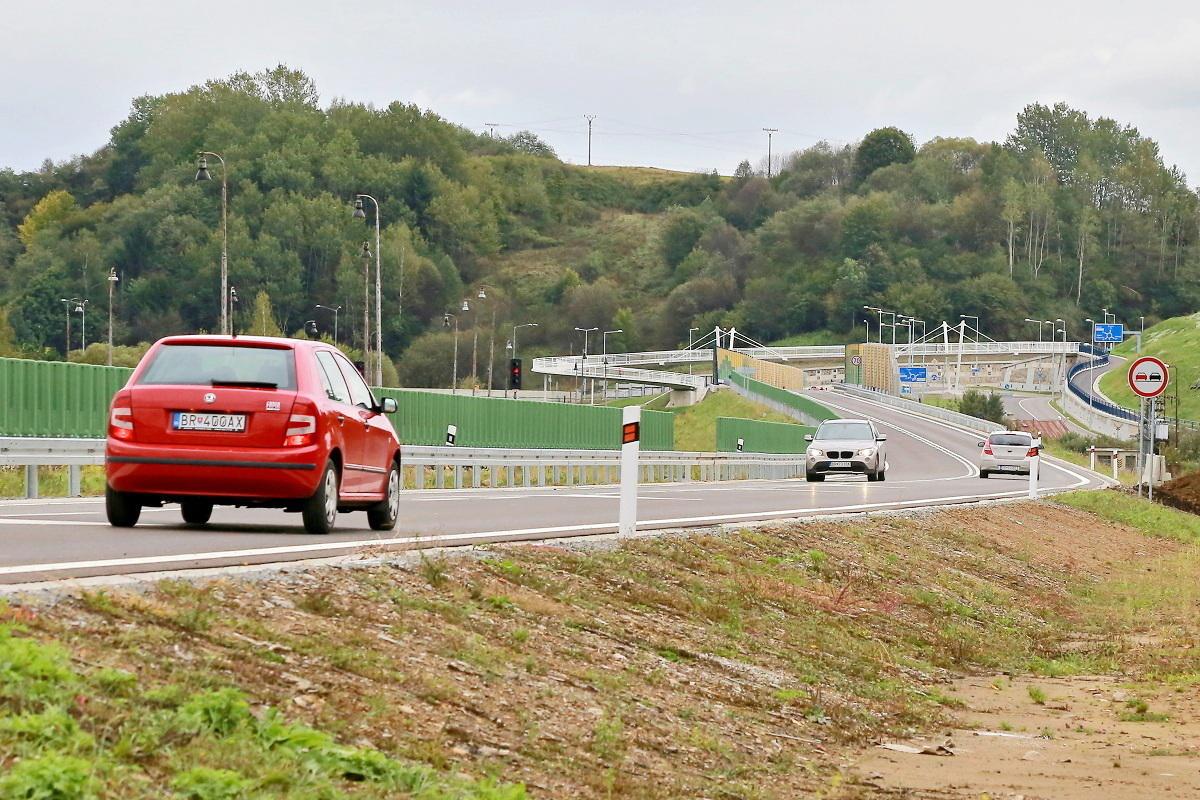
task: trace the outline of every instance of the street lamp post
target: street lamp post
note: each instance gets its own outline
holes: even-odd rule
[[[623,333],[623,329],[616,329],[602,332],[602,362],[603,376],[602,383],[603,399],[607,400],[608,395],[607,384],[607,356],[606,339],[608,334]],[[593,402],[594,400],[594,388],[593,390]]]
[[[112,367],[113,361],[113,292],[116,284],[119,280],[115,267],[111,267],[107,276],[108,288],[108,342],[107,365]]]
[[[221,303],[220,314],[221,333],[227,336],[230,332],[229,318],[228,253],[227,208],[227,171],[226,164],[222,156],[216,153],[208,151],[200,151],[197,171],[195,181],[210,181],[211,177],[207,163],[207,156],[215,157],[221,164],[222,235],[222,248],[220,278]]]
[[[446,312],[443,317],[444,328],[450,328],[451,324],[450,320],[453,319],[454,339],[454,343],[452,365],[452,381],[451,386],[453,395],[457,393],[457,364],[458,342],[458,317],[454,314]],[[464,301],[464,306],[466,305],[466,301]]]
[[[74,311],[81,314],[81,351],[86,351],[86,307],[89,301],[85,299],[77,301]]]
[[[363,242],[360,253],[363,259],[364,273],[363,340],[363,350],[364,378],[370,380],[372,375],[371,364],[370,315],[370,262],[372,255],[368,242]]]
[[[587,342],[588,332],[601,330],[599,327],[584,328],[576,327],[573,330],[584,333],[584,341],[582,355],[580,363],[580,376],[581,380],[586,380],[586,374]],[[580,402],[582,405],[582,385],[580,388]]]
[[[980,318],[975,315],[964,315],[960,314],[960,319],[965,320],[975,320],[974,328],[976,332],[975,339],[977,343],[981,334],[980,329]]]
[[[65,306],[66,318],[64,353],[64,359],[69,361],[69,354],[71,347],[71,328],[72,304],[76,302],[76,299],[61,298],[60,300]]]
[[[318,304],[313,307],[315,308],[330,311],[333,313],[334,323],[334,342],[336,346],[338,342],[338,314],[342,307],[341,305],[333,307]]]
[[[701,329],[698,327],[690,327],[688,332],[689,334],[688,348],[689,354],[693,347],[693,333]],[[693,364],[689,362],[688,369],[689,375],[693,373]]]
[[[878,307],[864,306],[864,310],[873,311],[877,313],[879,317],[879,340],[882,344],[882,328],[884,327],[883,318],[884,313],[890,315],[892,321],[887,325],[892,329],[893,347],[895,344],[895,334],[896,312],[883,309]]]
[[[382,372],[382,360],[383,356],[382,343],[381,281],[380,208],[379,203],[374,197],[360,192],[356,197],[353,217],[365,219],[366,215],[363,206],[362,199],[369,199],[374,204],[375,232],[375,302],[374,306],[375,318],[375,353],[376,361],[373,372],[375,386],[382,386],[383,381]]]
[[[473,337],[472,360],[471,377],[472,393],[477,387],[477,351],[478,329],[478,311],[475,309],[472,320]],[[483,287],[481,287],[477,295],[480,300],[486,299],[487,295]],[[467,301],[464,299],[461,311],[471,311]]]

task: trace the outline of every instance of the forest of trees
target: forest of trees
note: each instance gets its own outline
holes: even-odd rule
[[[1196,194],[1137,129],[1063,106],[1028,105],[1003,144],[939,137],[919,146],[896,127],[873,130],[856,146],[817,145],[791,155],[769,181],[744,161],[732,177],[595,169],[565,164],[531,131],[500,139],[476,134],[401,101],[382,109],[342,100],[321,106],[314,83],[302,73],[282,67],[254,75],[242,73],[175,94],[141,97],[96,153],[27,173],[0,170],[0,354],[59,359],[66,350],[64,298],[89,299],[89,339],[104,336],[109,268],[117,270],[115,339],[133,359],[138,345],[166,334],[217,329],[220,226],[219,164],[210,163],[215,182],[195,182],[196,154],[201,149],[222,153],[229,166],[229,272],[242,300],[237,328],[302,334],[310,318],[331,334],[331,319],[314,305],[340,306],[340,340],[359,347],[362,338],[363,242],[374,238],[371,204],[366,222],[351,215],[355,193],[371,193],[383,206],[384,347],[405,385],[446,385],[453,337],[442,324],[444,312],[459,313],[461,360],[478,337],[477,375],[486,380],[489,351],[499,364],[512,324],[538,322],[521,333],[522,356],[580,351],[575,326],[625,329],[610,347],[669,348],[687,341],[689,328],[735,325],[763,342],[808,335],[832,341],[861,337],[863,305],[884,306],[937,323],[975,314],[993,338],[1035,336],[1025,317],[1066,319],[1072,338],[1105,306],[1128,322],[1193,312],[1200,308],[1200,213]],[[103,354],[94,348],[71,356],[94,361]],[[457,312],[466,297],[475,305],[470,314]],[[398,314],[403,261],[403,315]]]

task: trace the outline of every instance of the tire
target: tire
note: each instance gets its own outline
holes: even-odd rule
[[[126,528],[135,526],[140,516],[143,504],[132,494],[117,491],[106,485],[106,515],[111,526]]]
[[[305,529],[309,534],[327,534],[331,532],[336,522],[340,481],[334,462],[327,462],[316,491],[305,503],[302,509],[302,516]]]
[[[985,470],[980,470],[980,478],[985,479],[989,478],[990,472],[986,470]]]
[[[880,478],[880,473],[876,471],[877,472],[868,472],[864,474],[869,482],[877,482]]]
[[[822,482],[825,480],[825,476],[823,475],[812,473],[806,473],[806,482]]]
[[[210,520],[213,510],[213,502],[198,498],[185,500],[181,502],[181,510],[184,521],[190,525],[204,525]]]
[[[886,470],[887,466],[885,461],[885,463],[879,470],[877,474],[877,480],[881,482],[886,481]]]
[[[400,472],[399,467],[394,461],[388,473],[387,488],[387,494],[384,500],[367,509],[368,519],[371,529],[379,531],[393,530],[398,520],[400,501]]]

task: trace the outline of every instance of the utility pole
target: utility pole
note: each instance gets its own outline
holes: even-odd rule
[[[592,129],[593,120],[597,117],[593,114],[585,114],[584,116],[588,123],[588,136],[587,165],[592,167],[591,151]]]
[[[113,361],[113,290],[115,285],[119,280],[115,266],[110,268],[107,278],[108,286],[108,340],[107,365],[112,367]]]
[[[772,176],[772,164],[771,160],[772,156],[772,141],[773,133],[779,130],[775,128],[763,128],[762,130],[768,133],[768,153],[767,176],[769,180]]]
[[[496,138],[495,128],[497,127],[498,123],[485,122],[484,125],[490,130],[490,134],[489,134],[491,138]]]

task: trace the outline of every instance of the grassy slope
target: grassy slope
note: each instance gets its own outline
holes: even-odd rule
[[[1055,675],[1102,672],[1182,686],[1200,679],[1200,650],[1194,649],[1197,547],[1143,535],[1197,529],[1195,518],[1110,492],[1065,497],[1074,509],[1039,503],[944,511],[921,516],[813,523],[723,534],[639,539],[608,549],[499,547],[489,556],[351,569],[307,569],[261,581],[163,582],[143,593],[110,589],[34,610],[0,607],[0,770],[0,796],[70,797],[84,793],[30,793],[53,782],[95,783],[106,798],[196,797],[315,798],[411,796],[403,789],[424,780],[423,798],[505,796],[481,777],[525,783],[536,797],[874,797],[869,788],[843,787],[841,772],[858,747],[909,731],[940,732],[956,702],[944,684],[961,672],[1010,670]]]
[[[1189,419],[1200,419],[1200,393],[1188,391],[1188,387],[1200,374],[1200,314],[1168,319],[1146,331],[1141,354],[1156,356],[1171,366],[1172,380],[1184,380],[1184,385],[1180,386],[1180,416]],[[1101,378],[1101,391],[1125,408],[1138,409],[1139,398],[1128,388],[1125,369],[1116,369]],[[1137,356],[1135,339],[1130,339],[1113,350],[1115,354],[1131,359]],[[1174,390],[1169,387],[1168,392],[1173,398]]]
[[[730,390],[720,390],[709,393],[700,403],[677,410],[675,418],[675,450],[710,452],[716,447],[716,421],[718,417],[737,417],[764,421],[794,423],[791,418],[744,398]]]

